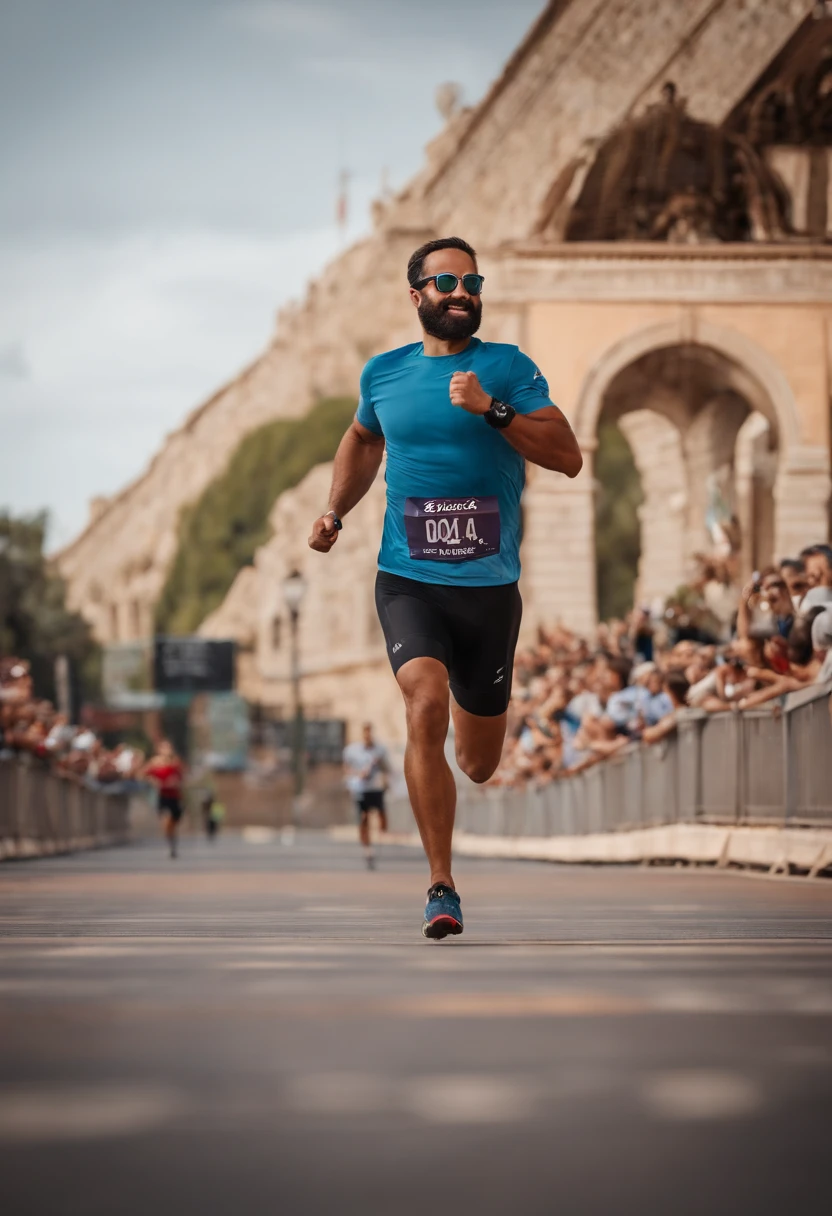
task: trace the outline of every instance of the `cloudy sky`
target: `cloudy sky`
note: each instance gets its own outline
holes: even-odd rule
[[[303,293],[304,284],[341,246],[334,219],[338,172],[343,165],[352,172],[349,237],[366,231],[369,200],[378,192],[384,171],[397,188],[420,167],[423,146],[442,126],[433,101],[437,85],[450,79],[461,83],[466,104],[478,101],[542,7],[545,0],[173,0],[0,0],[0,433],[3,437],[0,506],[18,511],[51,510],[53,547],[67,542],[84,525],[90,496],[111,493],[139,474],[162,439],[200,401],[255,355],[269,336],[278,305]]]

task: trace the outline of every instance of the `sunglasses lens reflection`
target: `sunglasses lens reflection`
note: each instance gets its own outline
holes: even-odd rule
[[[441,273],[435,277],[435,283],[438,290],[443,293],[450,293],[455,290],[460,280],[457,276],[450,273]],[[483,276],[474,273],[462,276],[462,282],[466,292],[471,295],[479,295],[482,289]]]

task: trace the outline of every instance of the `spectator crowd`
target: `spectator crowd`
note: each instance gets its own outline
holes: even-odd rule
[[[598,763],[635,740],[654,744],[674,732],[680,710],[696,708],[709,712],[746,709],[769,702],[811,684],[832,682],[832,545],[817,544],[756,574],[740,592],[733,581],[730,562],[700,559],[700,576],[657,611],[638,606],[627,618],[599,625],[593,643],[562,625],[539,629],[535,644],[517,650],[505,750],[493,783],[512,786],[544,782]],[[28,662],[19,658],[0,656],[0,756],[23,755],[50,766],[60,775],[98,789],[131,790],[146,778],[155,779],[152,765],[141,748],[124,742],[110,749],[90,727],[74,725],[49,701],[36,698]]]
[[[817,544],[756,574],[740,592],[732,576],[731,561],[699,559],[699,577],[657,610],[639,606],[625,619],[599,625],[594,644],[561,625],[539,629],[536,644],[517,650],[505,753],[492,782],[507,786],[540,784],[600,762],[634,741],[657,743],[675,731],[679,711],[692,708],[713,712],[750,709],[812,684],[832,681],[832,545]]]
[[[70,724],[67,715],[57,711],[52,701],[35,698],[29,663],[14,656],[0,658],[0,756],[29,756],[35,761],[47,764],[64,777],[81,782],[94,788],[128,789],[141,777],[147,759],[141,748],[122,743],[111,749],[107,748],[99,736],[88,727]]]

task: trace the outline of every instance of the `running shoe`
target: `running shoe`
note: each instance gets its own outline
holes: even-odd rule
[[[431,887],[428,892],[422,934],[427,938],[438,940],[450,935],[457,935],[463,933],[463,918],[458,893],[451,887],[440,883]]]

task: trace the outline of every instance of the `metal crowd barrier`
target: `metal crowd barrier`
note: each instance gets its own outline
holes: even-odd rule
[[[466,786],[458,792],[457,827],[462,831],[485,835],[526,836],[577,835],[681,822],[791,826],[832,826],[832,683],[791,694],[782,705],[768,705],[744,712],[712,714],[693,709],[680,712],[677,733],[656,744],[631,744],[614,756],[578,774],[563,777],[537,788],[514,789]],[[390,828],[395,831],[413,831],[413,819],[407,801],[397,801],[390,807]]]
[[[0,859],[71,851],[127,841],[129,834],[128,798],[125,794],[105,788],[94,788],[57,775],[43,764],[28,757],[0,759]]]

